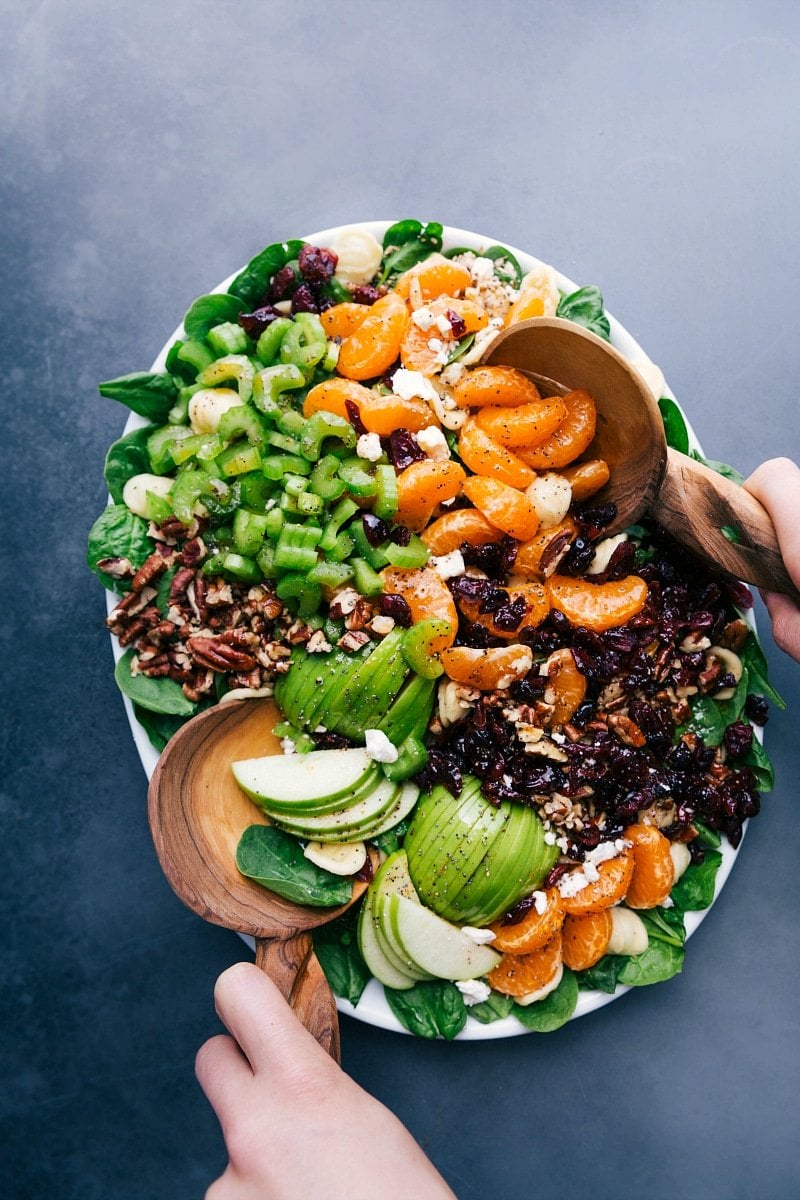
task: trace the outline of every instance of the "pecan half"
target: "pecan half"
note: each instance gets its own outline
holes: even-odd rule
[[[215,672],[249,672],[258,664],[252,654],[229,644],[216,637],[192,637],[187,642],[187,649],[197,663]]]

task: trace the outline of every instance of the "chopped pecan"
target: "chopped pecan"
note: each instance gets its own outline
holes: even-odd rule
[[[118,579],[131,578],[135,573],[134,568],[130,560],[124,557],[110,557],[98,561],[96,565],[100,570],[113,578]]]
[[[639,726],[630,718],[621,714],[612,713],[607,716],[608,726],[620,742],[630,747],[641,748],[646,744],[646,738]]]
[[[194,701],[198,701],[212,690],[214,676],[212,670],[196,672],[192,678],[188,681],[183,683],[182,689],[187,698]]]
[[[336,594],[330,604],[329,613],[331,619],[338,620],[350,614],[354,610],[360,599],[359,593],[355,589],[349,588],[345,588]]]
[[[571,534],[565,531],[555,535],[547,545],[540,558],[540,569],[543,576],[547,577],[554,573],[562,560],[569,551],[571,543]]]
[[[190,637],[187,642],[187,649],[196,662],[216,672],[249,672],[257,665],[256,660],[252,654],[222,641],[217,637]]]
[[[171,582],[169,592],[169,604],[179,604],[185,596],[188,585],[194,577],[195,573],[194,569],[184,566],[177,570]]]
[[[154,551],[145,561],[135,574],[131,583],[131,591],[138,593],[151,584],[170,566],[170,557]]]
[[[726,625],[721,634],[718,640],[718,644],[723,648],[729,649],[736,653],[741,650],[749,634],[749,628],[745,621],[737,618]]]
[[[194,537],[185,543],[181,550],[181,560],[185,566],[189,566],[196,567],[205,558],[207,553],[205,545],[203,541],[200,537]]]
[[[360,597],[350,613],[345,615],[344,623],[347,630],[354,631],[363,630],[368,624],[373,616],[372,607],[368,600]]]
[[[338,647],[346,651],[353,652],[359,650],[371,640],[367,634],[362,631],[357,631],[353,630],[345,633],[341,639],[337,642]]]

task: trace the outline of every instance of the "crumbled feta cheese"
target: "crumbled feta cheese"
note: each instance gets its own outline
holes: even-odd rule
[[[282,751],[284,755],[290,755],[296,753],[296,746],[294,741],[289,737],[285,737],[281,739]]]
[[[369,626],[372,631],[379,636],[385,636],[392,631],[395,625],[394,619],[389,616],[379,614],[372,619]]]
[[[392,377],[392,391],[402,399],[410,400],[416,398],[420,398],[430,401],[438,400],[438,394],[429,379],[420,372],[399,368]]]
[[[534,907],[538,915],[543,915],[547,907],[547,897],[545,892],[541,890],[537,890],[532,895],[532,899]]]
[[[417,432],[415,436],[420,447],[429,458],[438,460],[450,458],[450,450],[446,439],[439,428],[431,426]]]
[[[356,452],[358,456],[371,462],[377,462],[381,457],[383,453],[379,436],[374,433],[367,433],[361,435],[358,439],[356,446]]]
[[[441,381],[450,387],[455,387],[464,373],[465,368],[459,360],[447,366],[441,373],[440,376]]]
[[[596,882],[600,878],[598,869],[596,865],[590,861],[586,861],[583,868],[587,881],[590,883]]]
[[[433,337],[428,340],[428,346],[434,353],[438,354],[443,348],[443,343],[441,339]]]
[[[567,898],[572,897],[588,886],[589,881],[582,870],[576,870],[567,873],[560,877],[556,884],[561,896]]]
[[[556,844],[556,834],[551,831],[546,832],[544,836],[544,840],[545,844],[552,846]]]
[[[481,256],[475,258],[469,268],[474,279],[479,280],[487,280],[493,277],[494,273],[494,263],[492,259]]]
[[[453,333],[453,327],[447,315],[443,314],[436,318],[436,326],[443,335],[447,337],[452,337]]]
[[[426,332],[436,324],[438,328],[438,322],[435,315],[428,306],[423,306],[413,311],[411,319],[413,322],[422,332]]]
[[[550,734],[552,741],[560,745],[566,743],[566,738],[564,734],[557,731],[553,729]]]
[[[465,1004],[469,1007],[482,1003],[489,999],[491,993],[491,989],[489,985],[483,981],[479,980],[465,980],[461,981],[455,981],[455,985],[462,995],[464,999]]]
[[[669,909],[674,907],[674,902],[671,896],[667,896],[661,903],[661,907],[665,909]]]
[[[383,731],[376,729],[367,729],[365,733],[365,741],[367,756],[376,762],[391,763],[397,761],[399,754],[397,747],[390,741]]]
[[[489,944],[495,940],[496,936],[495,932],[490,929],[477,928],[466,925],[461,927],[464,934],[477,945]]]
[[[466,566],[462,552],[458,549],[444,555],[431,557],[429,564],[444,580],[462,575],[466,571]]]

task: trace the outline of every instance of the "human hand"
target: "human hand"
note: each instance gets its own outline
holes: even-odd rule
[[[782,556],[788,572],[796,586],[800,587],[800,468],[788,458],[776,458],[761,464],[743,485],[767,510],[775,527]],[[790,597],[765,591],[762,595],[770,616],[775,642],[785,652],[800,662],[800,608]]]
[[[295,1017],[271,980],[251,963],[238,963],[221,974],[215,989],[216,1011],[232,1036],[214,1036],[201,1047],[196,1060],[197,1077],[222,1126],[229,1162],[224,1174],[209,1188],[205,1200],[299,1200],[313,1197],[340,1200],[456,1200],[452,1192],[399,1120],[387,1109],[354,1083],[330,1058]]]

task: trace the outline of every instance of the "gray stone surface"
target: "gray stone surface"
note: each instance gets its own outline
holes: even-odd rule
[[[479,230],[527,248],[582,282],[599,282],[611,309],[664,368],[708,452],[747,471],[776,452],[800,455],[797,414],[799,21],[795,3],[423,3],[194,2],[58,0],[3,4],[2,208],[3,552],[3,1015],[2,1179],[5,1196],[67,1200],[157,1200],[199,1196],[224,1163],[223,1141],[191,1073],[195,1048],[217,1028],[210,994],[217,973],[245,952],[235,935],[204,925],[180,906],[158,872],[145,822],[145,782],[113,683],[101,590],[82,565],[85,533],[104,502],[101,461],[126,414],[96,394],[96,380],[147,366],[189,302],[269,241],[352,219],[416,214]],[[554,1034],[483,1044],[428,1044],[343,1021],[344,1067],[406,1121],[464,1200],[545,1195],[621,1200],[781,1200],[797,1194],[797,668],[779,656],[765,633],[776,684],[794,704],[767,727],[779,783],[750,831],[728,888],[691,943],[683,976],[640,992]],[[360,1177],[353,1196],[381,1191]]]

